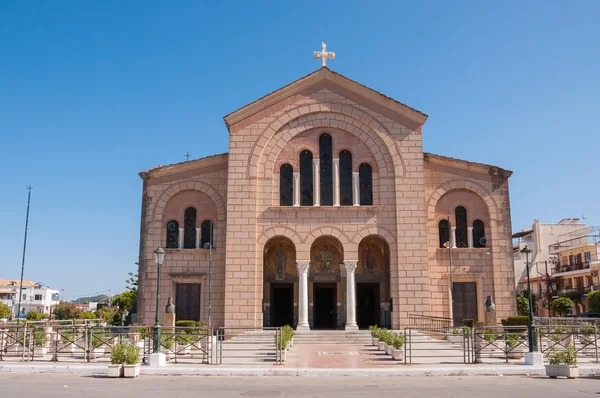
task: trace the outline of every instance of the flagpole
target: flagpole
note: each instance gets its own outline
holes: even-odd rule
[[[20,322],[21,308],[22,293],[24,272],[25,259],[27,238],[28,226],[28,222],[30,206],[31,191],[32,189],[31,185],[27,188],[29,192],[28,195],[28,199],[26,216],[26,220],[24,237],[24,241],[22,257],[22,262],[20,282],[19,291],[19,296],[17,312],[17,326]]]

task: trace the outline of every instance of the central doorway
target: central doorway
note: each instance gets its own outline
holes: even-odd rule
[[[357,324],[360,329],[366,329],[372,325],[379,325],[380,322],[379,283],[356,283],[356,306]]]
[[[337,329],[337,285],[334,283],[313,283],[314,326],[315,329]]]
[[[293,283],[273,283],[271,286],[271,326],[278,327],[288,325],[293,327],[294,319],[294,287]]]

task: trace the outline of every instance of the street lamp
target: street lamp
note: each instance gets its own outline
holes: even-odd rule
[[[157,283],[156,304],[155,323],[154,327],[153,340],[153,353],[158,354],[160,351],[161,331],[159,309],[160,287],[160,268],[164,260],[165,252],[163,248],[159,246],[154,252],[154,256],[155,262],[157,266]]]
[[[529,352],[531,353],[537,351],[537,343],[535,334],[533,328],[533,304],[531,287],[530,282],[530,254],[532,251],[527,245],[520,251],[523,257],[523,261],[525,262],[527,274],[527,285],[528,293],[529,311],[528,330],[528,334]]]

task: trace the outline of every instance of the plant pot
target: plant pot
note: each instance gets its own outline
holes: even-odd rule
[[[286,361],[287,357],[287,350],[282,350],[281,353],[281,361],[284,362]]]
[[[379,342],[378,338],[372,336],[372,344],[373,346],[377,346],[378,344],[378,340]]]
[[[385,352],[387,355],[391,355],[392,347],[391,345],[385,344]]]
[[[377,346],[379,351],[383,351],[385,350],[385,346],[386,346],[385,342],[379,340]]]
[[[402,361],[404,358],[403,351],[405,350],[401,349],[403,348],[397,349],[392,348],[391,353],[392,358],[393,360]]]
[[[108,377],[111,378],[116,378],[123,377],[124,372],[123,365],[119,364],[110,364],[112,365],[108,365]]]
[[[463,343],[463,339],[464,340],[462,335],[447,335],[447,337],[446,337],[448,342],[453,344],[462,343]]]
[[[545,365],[546,375],[551,378],[564,377],[571,379],[577,378],[579,376],[578,367],[577,365]]]
[[[123,365],[123,369],[124,377],[127,378],[132,378],[137,377],[140,373],[140,365],[138,364],[133,365],[129,365],[125,364],[127,365]]]

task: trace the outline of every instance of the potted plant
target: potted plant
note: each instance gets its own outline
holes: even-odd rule
[[[376,325],[372,325],[368,327],[372,338],[372,344],[373,346],[377,346],[379,339],[379,329]]]
[[[524,335],[517,333],[510,333],[505,336],[506,340],[506,353],[507,359],[521,359],[523,356],[523,350],[524,346],[520,345],[523,340]]]
[[[384,328],[380,329],[378,329],[378,342],[377,346],[379,351],[384,351],[385,349],[385,341],[383,341],[383,338],[388,331]]]
[[[463,343],[464,339],[464,335],[463,330],[462,328],[454,328],[453,330],[452,328],[452,333],[447,335],[446,338],[448,342],[454,344],[459,343]]]
[[[386,332],[383,337],[384,343],[385,343],[385,347],[384,349],[386,354],[391,355],[392,348],[394,339],[394,333],[390,331],[386,331]]]
[[[405,343],[405,339],[403,334],[399,333],[398,333],[394,335],[394,340],[393,338],[391,354],[393,360],[399,360],[399,361],[403,360],[403,347]]]
[[[123,364],[125,361],[125,343],[119,343],[112,348],[111,355],[111,363],[108,367],[108,378],[116,378],[123,377],[124,372],[123,369]]]
[[[123,367],[124,371],[124,377],[128,378],[132,378],[137,377],[140,373],[140,363],[139,365],[140,358],[140,354],[139,347],[132,343],[124,343],[124,363]]]
[[[546,373],[550,378],[565,377],[571,379],[577,378],[579,374],[578,375],[577,357],[574,345],[570,344],[564,351],[558,351],[555,346],[547,356],[549,364],[545,365]]]

